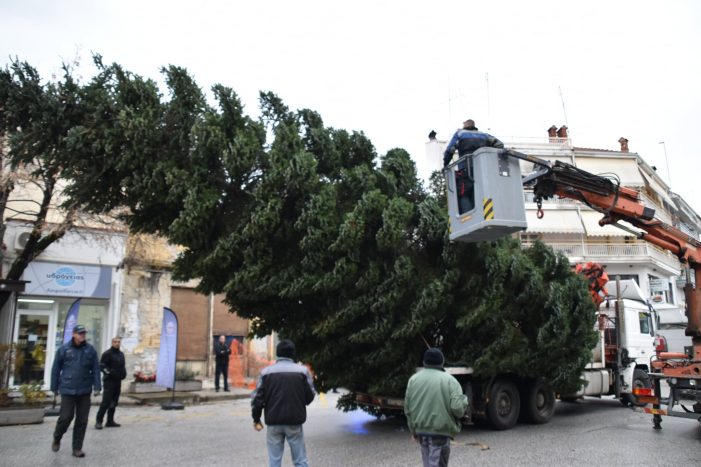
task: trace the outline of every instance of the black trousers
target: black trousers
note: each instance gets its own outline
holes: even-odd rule
[[[224,385],[224,389],[227,390],[228,388],[228,361],[226,362],[216,362],[215,369],[215,389],[219,389],[220,385],[219,384],[219,377],[221,373],[223,375]]]
[[[102,423],[106,411],[107,413],[107,423],[114,423],[114,416],[121,392],[121,382],[116,383],[110,382],[103,382],[103,395],[101,403],[97,413],[96,421]]]
[[[61,395],[61,404],[59,416],[54,433],[54,439],[60,440],[66,432],[75,415],[75,424],[74,422],[72,445],[73,449],[82,449],[88,421],[91,401],[90,396],[90,392],[89,394],[76,396],[66,395]]]

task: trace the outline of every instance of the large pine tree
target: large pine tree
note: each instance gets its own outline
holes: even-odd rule
[[[430,190],[422,187],[409,153],[397,148],[379,156],[365,134],[326,127],[318,113],[307,109],[292,111],[273,93],[260,94],[261,118],[248,117],[234,90],[218,85],[211,90],[217,105],[210,105],[195,81],[181,67],[164,68],[168,95],[162,96],[154,82],[130,73],[117,65],[104,66],[97,56],[98,75],[82,87],[80,104],[84,119],[66,133],[72,149],[64,154],[64,175],[71,180],[70,199],[100,213],[121,208],[132,230],[161,234],[185,249],[173,266],[178,279],[201,278],[200,292],[225,292],[228,304],[241,316],[252,319],[254,335],[262,336],[274,331],[296,342],[300,358],[312,364],[319,388],[342,387],[399,396],[428,344],[441,346],[449,361],[467,364],[486,377],[504,371],[526,376],[543,376],[562,392],[576,387],[593,343],[594,309],[582,280],[571,272],[567,259],[541,244],[526,250],[513,238],[475,244],[455,244],[448,241],[445,194],[436,175]]]

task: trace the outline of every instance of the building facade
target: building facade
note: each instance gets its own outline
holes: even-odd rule
[[[601,214],[578,201],[570,199],[556,199],[544,200],[542,205],[543,219],[537,217],[537,206],[531,191],[523,189],[528,229],[518,234],[525,247],[538,239],[566,255],[572,264],[593,261],[605,266],[610,278],[634,279],[654,303],[663,303],[683,307],[685,298],[682,289],[685,282],[684,270],[675,255],[648,242],[639,239],[632,233],[610,225],[600,226]],[[640,191],[643,204],[654,209],[657,218],[699,240],[701,231],[701,218],[679,195],[675,194],[656,172],[640,155],[629,150],[627,138],[618,139],[619,147],[615,150],[576,147],[572,143],[565,125],[559,128],[552,126],[543,138],[501,138],[507,147],[526,154],[552,161],[560,160],[591,173],[610,177],[614,183]],[[426,144],[426,157],[434,162],[434,170],[438,168],[446,142],[432,138]],[[520,161],[522,175],[533,171],[533,163]],[[641,231],[631,225],[623,223],[632,231]]]

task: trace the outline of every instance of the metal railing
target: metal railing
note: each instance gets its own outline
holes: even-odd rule
[[[659,249],[653,245],[641,243],[639,244],[597,244],[553,243],[547,242],[548,245],[556,251],[561,252],[572,260],[580,260],[584,259],[596,261],[641,261],[647,259],[655,260],[669,267],[679,270],[681,266],[677,258],[669,252]],[[524,242],[524,246],[529,246],[531,242]]]

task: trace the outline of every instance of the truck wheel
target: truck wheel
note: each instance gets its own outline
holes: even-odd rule
[[[556,397],[554,392],[542,378],[538,378],[530,382],[533,384],[527,384],[522,393],[523,405],[523,416],[526,421],[531,423],[538,424],[547,423],[552,417],[554,413]]]
[[[520,410],[520,399],[518,390],[515,384],[509,379],[499,379],[491,386],[489,394],[489,401],[486,408],[486,414],[492,428],[496,430],[504,430],[513,427],[517,422]]]
[[[632,388],[652,388],[652,382],[648,374],[644,370],[640,369],[635,369],[633,375]],[[647,404],[637,402],[637,398],[631,394],[623,394],[620,400],[623,405],[628,407],[633,406],[642,407]]]

